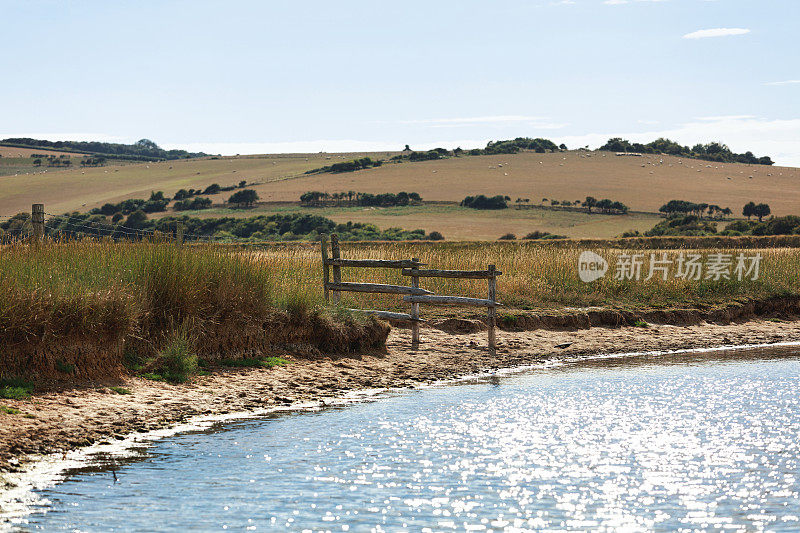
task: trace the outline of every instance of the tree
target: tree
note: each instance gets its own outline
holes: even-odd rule
[[[757,214],[755,212],[756,205],[755,203],[751,201],[744,205],[742,212],[742,214],[748,218],[748,221],[753,215]]]
[[[129,215],[124,224],[126,226],[132,228],[140,228],[146,225],[147,220],[147,216],[145,212],[141,210],[136,210]]]
[[[216,194],[220,192],[221,191],[221,187],[218,183],[213,183],[207,187],[203,190],[202,194]]]
[[[247,184],[246,180],[241,180],[238,184],[238,188],[244,188]]]
[[[42,162],[43,161],[39,158],[35,159],[34,158],[33,165],[39,167],[37,166],[41,166]]]
[[[596,198],[589,196],[588,195],[582,205],[587,208],[587,212],[591,214],[591,209],[597,205],[597,201]]]
[[[154,141],[144,138],[146,139],[141,139],[135,143],[135,146],[138,147],[151,150],[160,150],[160,148]]]
[[[758,217],[760,223],[764,216],[768,216],[771,212],[769,205],[764,203],[761,203],[756,205],[754,209],[753,214]]]
[[[228,200],[229,203],[237,204],[239,206],[249,207],[259,199],[259,197],[255,190],[251,189],[243,189],[233,194]]]
[[[559,145],[559,149],[563,151],[565,151],[567,150],[567,146],[563,143]]]

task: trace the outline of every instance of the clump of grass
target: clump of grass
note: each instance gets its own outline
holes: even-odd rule
[[[29,398],[34,388],[33,383],[22,379],[15,378],[0,380],[0,398],[8,399],[21,400]]]
[[[16,414],[20,414],[20,410],[15,408],[4,406],[0,406],[0,412],[2,412],[6,414],[10,414],[14,415]]]
[[[646,328],[650,327],[649,323],[641,319],[637,319],[632,325],[635,327]]]
[[[251,367],[269,368],[279,366],[285,366],[291,363],[289,360],[279,357],[264,357],[262,358],[228,359],[224,359],[220,361],[220,365],[228,367],[237,367],[242,368]]]
[[[172,383],[184,383],[198,370],[198,358],[193,346],[194,342],[186,326],[182,326],[175,333],[164,348],[156,357],[152,374]]]
[[[126,388],[118,386],[113,386],[108,388],[117,394],[121,395],[125,395],[132,394],[130,390]]]

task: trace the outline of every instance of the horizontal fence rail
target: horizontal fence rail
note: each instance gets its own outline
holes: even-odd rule
[[[503,274],[499,270],[493,273],[489,271],[472,271],[450,270],[422,270],[402,269],[401,274],[405,276],[430,277],[447,278],[476,279],[487,279]]]
[[[376,268],[399,268],[403,269],[412,268],[416,266],[424,266],[423,263],[414,262],[413,260],[362,260],[340,259],[326,259],[325,264],[332,266],[343,267],[341,266]]]
[[[374,293],[418,295],[434,294],[429,291],[412,287],[395,285],[367,283],[361,283],[342,282],[338,283],[328,283],[328,289],[336,291]]]
[[[502,305],[497,302],[487,299],[481,299],[465,297],[434,295],[411,295],[403,297],[404,301],[415,303],[424,303],[438,305],[472,306],[483,307],[496,307]]]
[[[487,307],[488,336],[490,353],[494,353],[496,349],[495,331],[496,327],[496,307],[503,305],[496,301],[496,278],[503,273],[498,271],[490,264],[486,270],[465,271],[460,270],[420,269],[425,265],[418,258],[395,260],[342,259],[338,237],[335,233],[330,236],[331,246],[331,257],[328,256],[327,236],[321,236],[321,249],[323,273],[323,286],[326,301],[340,302],[341,292],[378,293],[403,295],[403,301],[411,304],[411,312],[407,313],[362,309],[350,309],[348,310],[384,318],[407,321],[411,322],[412,336],[412,348],[417,349],[419,345],[420,304]],[[419,278],[487,279],[488,290],[486,299],[455,296],[437,295],[419,286]],[[411,286],[370,283],[341,282],[341,267],[401,269],[401,275],[411,278]]]

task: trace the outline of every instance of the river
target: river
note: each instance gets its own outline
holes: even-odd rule
[[[222,424],[210,430],[175,435],[144,446],[135,460],[96,459],[96,465],[70,473],[62,483],[38,492],[40,500],[26,520],[25,529],[55,531],[251,530],[258,531],[695,531],[800,531],[800,358],[790,355],[739,358],[687,354],[679,356],[593,361],[413,391],[386,393],[376,400],[310,412],[297,412]]]

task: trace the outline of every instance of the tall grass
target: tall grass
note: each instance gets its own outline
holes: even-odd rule
[[[5,353],[0,354],[0,375],[13,375],[35,360],[55,373],[66,364],[75,364],[84,369],[92,362],[72,360],[56,364],[69,343],[94,346],[95,351],[114,350],[125,342],[127,348],[150,355],[160,352],[168,355],[182,326],[189,323],[201,345],[221,329],[227,329],[232,338],[248,329],[250,346],[264,337],[255,338],[275,313],[288,312],[294,316],[317,312],[322,306],[322,294],[295,274],[305,258],[283,257],[279,259],[215,246],[178,246],[167,243],[124,243],[85,241],[0,247],[0,343]],[[97,365],[108,365],[97,357]],[[236,342],[227,340],[233,351]]]
[[[344,293],[341,307],[325,309],[323,298],[321,257],[318,243],[293,243],[247,249],[214,245],[186,246],[156,243],[72,242],[0,247],[0,344],[6,351],[0,355],[0,377],[14,374],[2,368],[25,368],[40,347],[64,348],[36,357],[54,373],[66,365],[75,365],[79,374],[92,364],[106,365],[97,355],[90,360],[72,358],[68,340],[78,346],[94,342],[100,354],[105,346],[121,346],[144,362],[154,355],[171,353],[181,327],[189,327],[195,346],[179,345],[177,363],[191,367],[194,352],[202,357],[267,356],[266,345],[306,343],[324,351],[350,351],[379,346],[387,331],[380,324],[356,321],[341,308],[408,309],[399,296]],[[502,273],[498,280],[498,299],[510,308],[533,309],[595,306],[630,308],[700,306],[776,296],[800,294],[800,250],[786,248],[705,250],[732,254],[763,255],[759,280],[686,280],[680,279],[618,280],[613,277],[615,258],[628,251],[618,248],[596,249],[612,266],[604,278],[587,284],[579,281],[578,256],[587,248],[581,244],[555,246],[524,242],[478,243],[342,243],[344,258],[403,259],[418,257],[432,268],[467,270],[495,265]],[[487,297],[486,280],[421,278],[421,286],[438,294]],[[343,281],[408,284],[409,280],[392,269],[342,268]],[[645,256],[644,278],[650,250],[636,249]],[[426,306],[425,315],[430,316],[434,309]],[[122,348],[116,356],[122,365]],[[680,250],[670,250],[672,259]]]
[[[744,254],[749,257],[758,252],[762,256],[760,277],[756,280],[719,279],[684,280],[674,277],[674,264],[670,277],[665,281],[657,275],[646,282],[650,253],[661,254],[664,250],[635,249],[635,253],[645,254],[641,280],[618,280],[614,278],[614,267],[619,256],[634,251],[617,248],[597,249],[578,244],[553,246],[545,244],[518,242],[477,243],[342,243],[342,256],[346,258],[381,259],[405,259],[417,257],[431,268],[465,270],[486,268],[488,264],[494,264],[503,273],[498,279],[498,299],[509,307],[532,308],[610,306],[631,308],[710,305],[734,301],[800,293],[800,250],[787,248],[745,249],[734,248],[697,250],[701,254],[715,253]],[[258,254],[279,263],[295,266],[297,275],[310,292],[321,291],[321,270],[318,246],[298,244],[292,247],[284,246],[268,247]],[[432,278],[420,278],[421,287],[437,293],[485,298],[487,294],[487,281]],[[342,281],[386,283],[409,285],[409,279],[390,269],[342,268]],[[602,279],[589,283],[581,282],[578,273],[578,257],[587,249],[600,253],[610,263],[610,270]],[[403,308],[404,304],[400,298],[392,295],[364,295],[343,293],[343,305],[376,308]],[[692,250],[667,250],[668,258],[675,260],[679,253]]]

